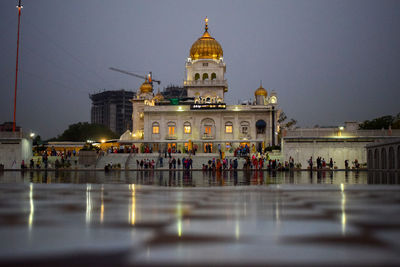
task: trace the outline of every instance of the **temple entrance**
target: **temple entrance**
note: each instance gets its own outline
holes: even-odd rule
[[[177,144],[175,143],[168,143],[168,149],[172,148],[171,149],[172,153],[174,153],[178,150],[176,150],[177,148]]]
[[[204,153],[212,153],[212,149],[213,145],[212,143],[204,143],[203,147],[204,149]]]
[[[153,143],[152,146],[152,151],[154,152],[158,152],[160,150],[159,143]]]

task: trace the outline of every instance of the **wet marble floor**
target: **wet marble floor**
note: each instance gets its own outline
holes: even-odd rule
[[[59,184],[5,183],[0,185],[0,266],[20,266],[29,264],[33,266],[87,266],[188,265],[297,265],[400,265],[400,185],[348,185],[344,184],[235,186],[192,188],[165,187],[131,184]]]

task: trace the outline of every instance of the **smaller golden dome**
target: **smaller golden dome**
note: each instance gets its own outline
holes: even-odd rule
[[[160,93],[162,92],[158,92],[154,97],[153,100],[157,102],[163,101],[164,100],[164,96]]]
[[[141,85],[140,89],[140,93],[151,93],[153,90],[153,88],[151,84],[152,83],[148,83],[150,82],[146,79],[144,83]]]
[[[267,92],[260,84],[260,86],[255,92],[255,96],[262,96],[267,97]]]

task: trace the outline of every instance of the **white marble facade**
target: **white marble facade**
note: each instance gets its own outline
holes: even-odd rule
[[[226,71],[226,65],[222,57],[223,53],[222,48],[216,40],[209,35],[206,23],[205,33],[192,46],[189,57],[186,61],[186,78],[183,85],[187,90],[187,98],[175,106],[166,101],[162,100],[153,94],[152,87],[149,91],[147,80],[140,88],[136,99],[132,99],[133,107],[132,121],[133,119],[132,139],[139,143],[145,143],[157,150],[161,150],[169,145],[181,150],[188,146],[189,140],[201,153],[205,144],[211,144],[213,153],[217,151],[216,147],[237,146],[241,143],[260,148],[277,143],[277,119],[279,115],[276,93],[272,91],[269,97],[266,90],[260,86],[256,91],[249,90],[249,99],[254,92],[256,101],[242,105],[226,105],[224,97],[228,89],[228,83],[224,76]]]

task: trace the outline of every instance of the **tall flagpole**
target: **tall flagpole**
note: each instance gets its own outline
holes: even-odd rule
[[[18,72],[18,68],[19,50],[19,43],[20,27],[20,23],[21,11],[22,7],[21,0],[19,0],[18,7],[17,5],[18,11],[18,24],[17,43],[17,47],[16,66],[16,70],[15,83],[14,102],[14,113],[13,128],[13,132],[15,132],[16,128],[16,106],[17,90]]]

